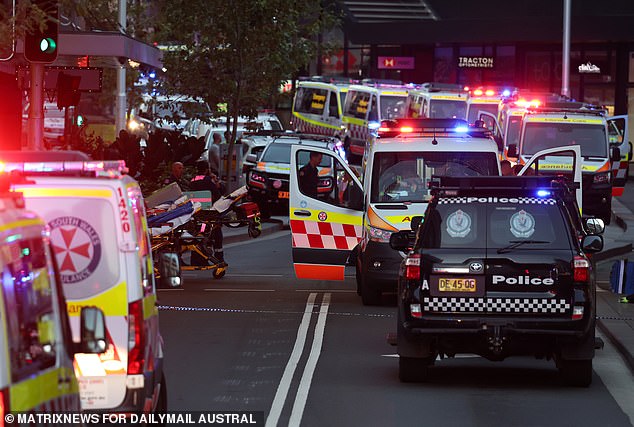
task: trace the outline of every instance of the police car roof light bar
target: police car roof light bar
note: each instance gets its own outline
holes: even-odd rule
[[[465,190],[471,191],[472,190],[528,190],[535,191],[539,190],[552,191],[561,190],[569,192],[575,187],[575,183],[571,183],[564,177],[542,175],[544,176],[489,176],[467,177],[454,177],[433,175],[428,185],[429,189],[443,192],[449,190],[453,193]]]
[[[488,137],[493,134],[489,129],[470,126],[464,119],[438,119],[423,118],[419,119],[400,119],[386,120],[382,121],[378,131],[380,137],[395,137],[401,135],[418,136],[416,137],[431,135],[435,137],[462,135],[472,137]]]

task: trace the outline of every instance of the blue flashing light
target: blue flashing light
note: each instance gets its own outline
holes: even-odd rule
[[[546,190],[538,190],[537,192],[537,196],[540,197],[546,197],[551,195],[551,192]]]
[[[152,79],[156,77],[156,76],[155,72],[151,72],[149,75],[150,79],[151,77]]]
[[[457,133],[465,133],[469,131],[468,127],[464,126],[459,126],[453,129]]]
[[[511,91],[509,89],[505,89],[502,93],[503,96],[505,97],[509,97],[511,95]]]
[[[371,130],[377,130],[380,128],[381,124],[381,123],[376,121],[372,121],[368,123],[368,128]]]

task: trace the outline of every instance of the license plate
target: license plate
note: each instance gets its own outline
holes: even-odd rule
[[[439,291],[444,292],[476,292],[476,279],[452,278],[439,278]]]
[[[279,191],[278,194],[278,198],[283,199],[288,199],[289,197],[289,192],[283,191]]]

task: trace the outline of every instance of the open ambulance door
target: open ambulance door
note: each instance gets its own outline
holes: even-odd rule
[[[632,145],[629,140],[628,123],[628,115],[622,115],[620,116],[613,116],[607,118],[609,145],[611,150],[614,146],[620,150],[620,161],[612,161],[611,168],[613,179],[613,186],[612,195],[617,197],[623,194],[624,188],[629,175],[628,171],[629,167],[629,163],[632,159]]]
[[[328,149],[299,144],[292,146],[291,154],[289,216],[292,238],[292,251],[295,274],[298,279],[344,280],[345,265],[351,250],[355,248],[361,238],[364,200],[362,185],[353,171],[339,155]],[[317,189],[314,188],[315,179],[305,167],[310,161],[311,153],[321,153],[322,159],[318,166]]]
[[[484,122],[486,128],[492,132],[497,145],[498,145],[498,150],[501,154],[504,148],[504,144],[503,135],[496,116],[488,112],[484,111],[478,111],[478,117],[480,121]]]
[[[541,176],[546,175],[557,175],[557,172],[564,172],[568,177],[571,171],[574,184],[576,200],[581,214],[582,204],[582,166],[581,147],[577,145],[563,147],[555,147],[542,150],[534,154],[526,163],[517,175],[520,176],[532,174]]]

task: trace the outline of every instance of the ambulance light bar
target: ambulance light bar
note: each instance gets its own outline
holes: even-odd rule
[[[475,190],[485,191],[490,190],[492,196],[503,190],[529,190],[534,197],[550,197],[559,190],[571,191],[578,187],[578,183],[572,182],[564,176],[553,176],[549,175],[533,176],[491,176],[459,177],[441,176],[433,175],[431,179],[428,183],[428,189],[437,191],[447,196],[456,196],[464,192],[469,193]]]
[[[128,172],[126,165],[124,160],[111,160],[107,161],[68,161],[46,162],[10,162],[4,163],[0,162],[0,172],[14,172],[25,174],[64,175],[75,175],[105,177],[118,177]]]
[[[470,127],[466,121],[461,119],[426,119],[406,119],[386,120],[382,121],[378,131],[379,137],[393,137],[401,135],[422,136],[449,136],[458,134],[462,135],[486,137],[491,134],[489,130],[485,128],[480,128]]]

